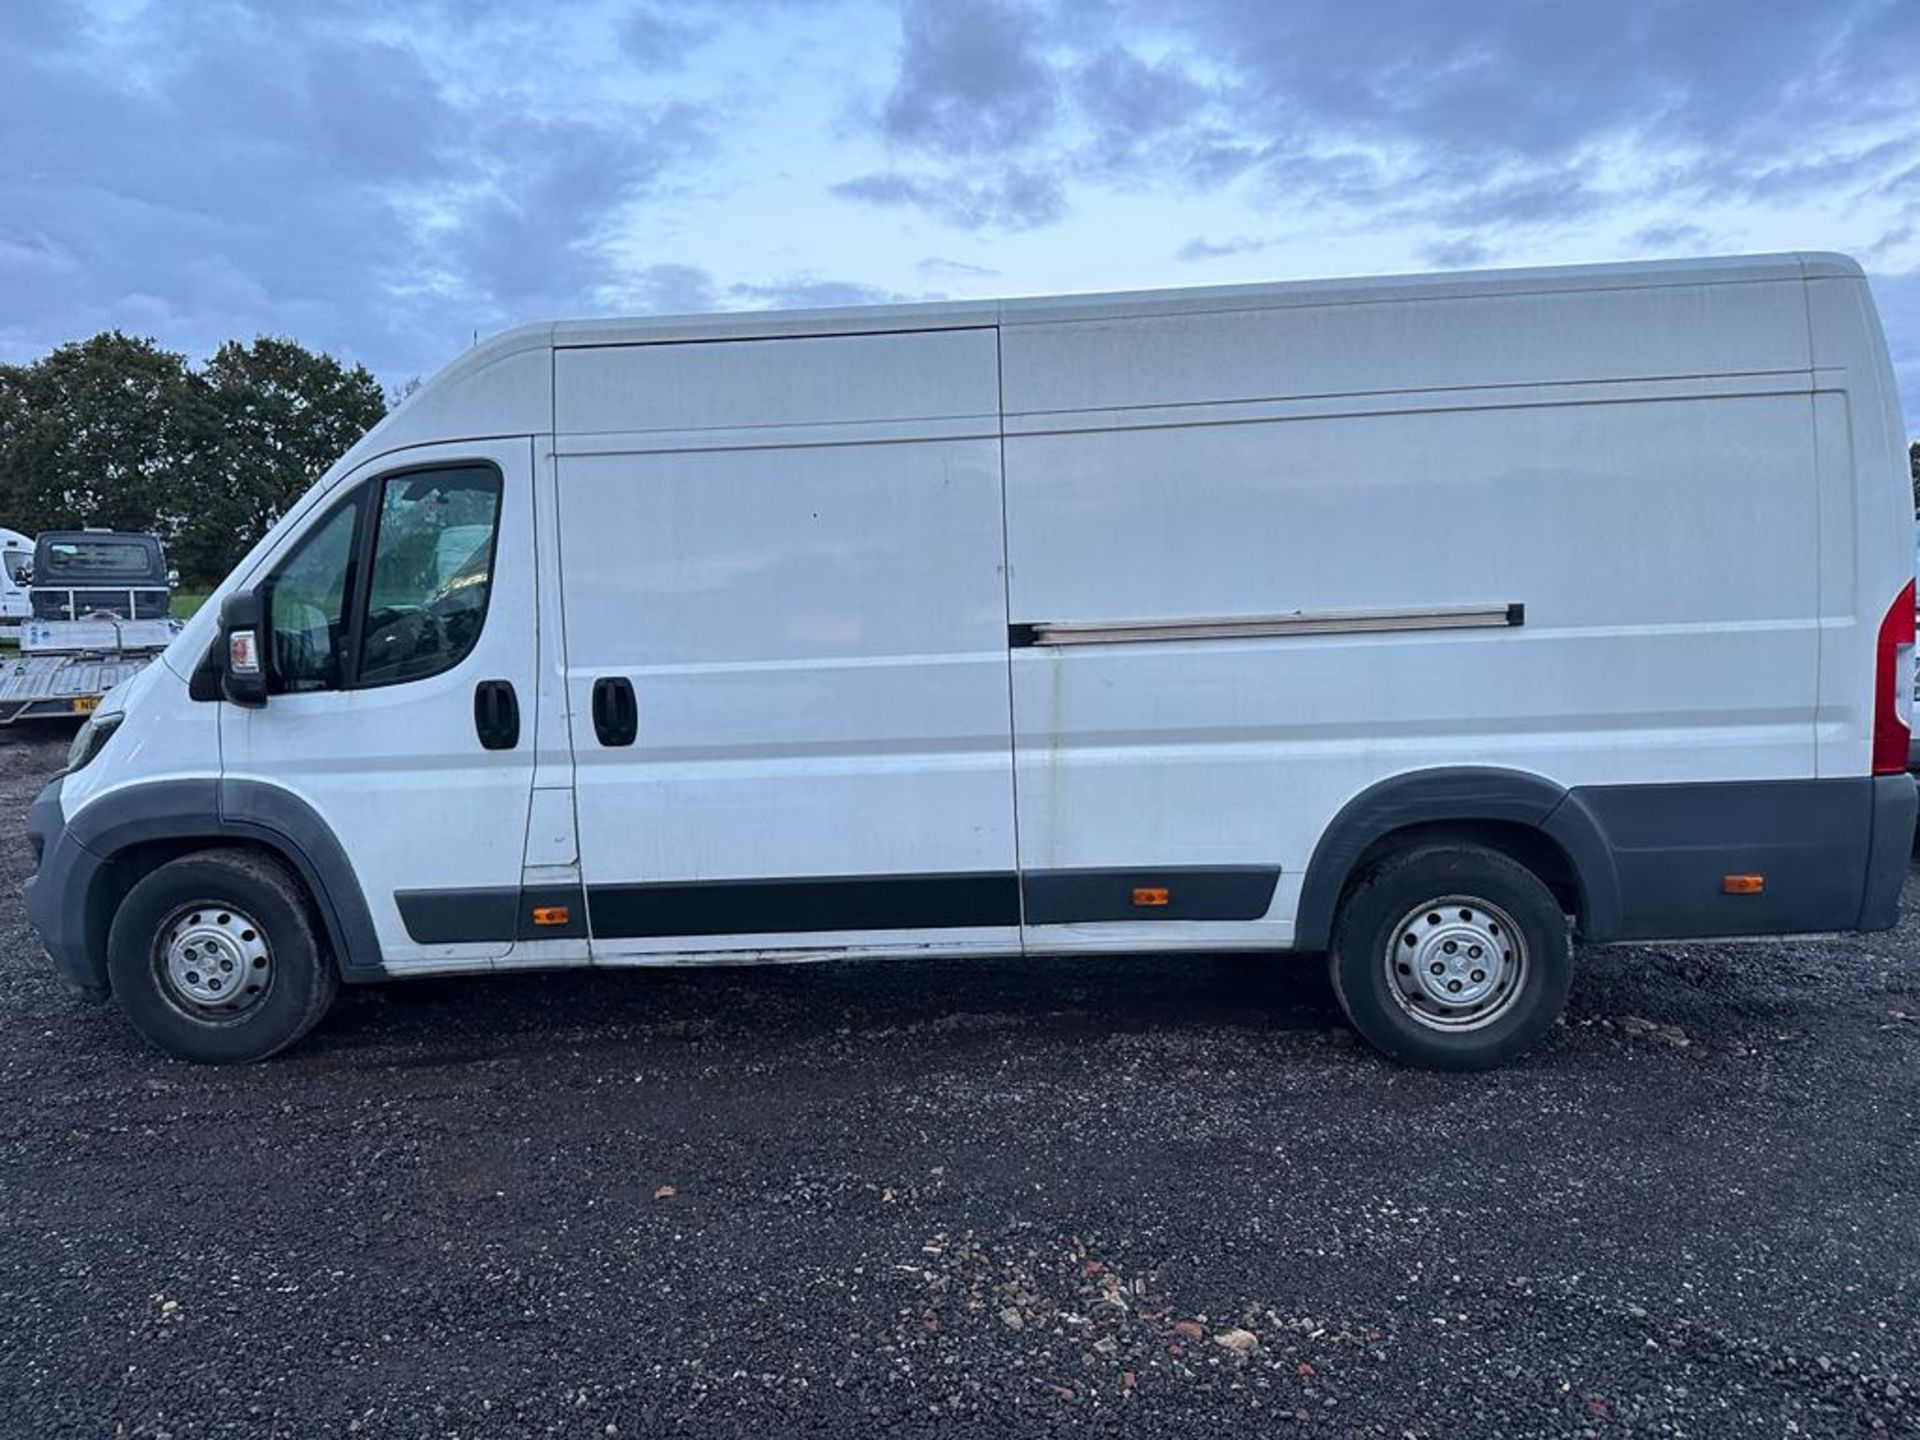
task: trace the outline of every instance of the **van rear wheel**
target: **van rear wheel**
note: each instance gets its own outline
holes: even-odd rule
[[[135,884],[122,901],[109,931],[109,973],[114,997],[135,1028],[151,1043],[180,1058],[199,1063],[238,1063],[262,1059],[294,1043],[324,1015],[337,990],[337,973],[319,937],[305,890],[288,868],[262,853],[221,848],[189,855],[160,866]]]
[[[1571,984],[1572,958],[1568,921],[1554,895],[1536,875],[1502,853],[1471,844],[1433,844],[1390,855],[1373,866],[1348,893],[1337,916],[1329,962],[1334,987],[1351,1024],[1378,1049],[1402,1063],[1428,1068],[1466,1070],[1490,1068],[1518,1055],[1536,1043],[1560,1016]]]

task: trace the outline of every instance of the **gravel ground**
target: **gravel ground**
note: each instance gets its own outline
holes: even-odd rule
[[[1158,1435],[1822,1435],[1920,1431],[1920,888],[1895,934],[1784,946],[1586,951],[1566,1025],[1526,1062],[1490,1076],[1442,1077],[1392,1069],[1348,1036],[1317,964],[1241,958],[975,962],[509,977],[349,991],[326,1024],[282,1060],[244,1070],[195,1070],[147,1052],[115,1014],[60,992],[21,916],[22,815],[63,741],[0,741],[0,1096],[0,1431],[26,1436],[464,1436],[1039,1434],[1106,1428]]]

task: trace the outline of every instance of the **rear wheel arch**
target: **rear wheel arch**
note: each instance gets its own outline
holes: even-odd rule
[[[1320,951],[1329,945],[1342,900],[1362,877],[1389,855],[1420,845],[1451,842],[1483,846],[1507,856],[1537,874],[1574,917],[1585,938],[1604,938],[1618,926],[1619,898],[1611,852],[1599,828],[1578,798],[1556,783],[1529,772],[1495,767],[1447,767],[1406,773],[1374,784],[1344,805],[1318,841],[1304,877],[1296,920],[1295,947]]]

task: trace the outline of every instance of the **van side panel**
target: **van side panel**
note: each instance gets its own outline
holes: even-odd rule
[[[801,440],[810,427],[998,416],[997,365],[991,328],[936,332],[557,349],[554,355],[557,427],[562,434],[710,432],[742,428],[801,427],[778,437],[782,444]]]
[[[1283,878],[1265,922],[1241,929],[1249,942],[1289,943],[1304,869],[1321,834],[1347,800],[1386,778],[1442,766],[1488,766],[1523,771],[1562,787],[1812,777],[1815,772],[1818,511],[1804,311],[1797,283],[1745,283],[1381,303],[1004,327],[1011,616],[1015,626],[1330,616],[1336,633],[1016,648],[1013,663],[1021,850],[1027,867],[1278,864]],[[1474,628],[1337,633],[1343,615],[1482,608],[1496,618]],[[1042,947],[1115,944],[1151,926],[1030,927]],[[1219,928],[1151,929],[1161,943],[1222,943]]]
[[[1008,414],[1053,414],[1330,396],[1395,395],[1474,388],[1579,384],[1599,380],[1664,379],[1805,371],[1809,360],[1800,283],[1777,281],[1522,291],[1488,295],[1256,305],[1247,308],[1141,317],[1120,314],[1059,324],[1008,317],[1002,326]]]
[[[1913,575],[1914,517],[1905,439],[1894,375],[1868,287],[1858,274],[1810,278],[1806,290],[1816,392],[1814,417],[1821,457],[1821,596],[1822,652],[1819,722],[1819,766],[1822,775],[1859,775],[1869,772],[1874,701],[1874,649],[1880,623],[1894,597]]]
[[[597,959],[667,954],[1018,944],[996,358],[991,329],[930,333],[558,351],[558,517],[580,850]],[[639,730],[631,746],[603,744],[594,721],[594,684],[612,677],[631,683]]]

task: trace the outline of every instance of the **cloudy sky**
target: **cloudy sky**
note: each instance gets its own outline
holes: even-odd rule
[[[1920,0],[677,0],[389,4],[376,0],[0,0],[0,359],[22,359],[116,325],[199,355],[226,338],[282,333],[366,363],[390,382],[433,369],[476,333],[559,315],[969,297],[1795,248],[1844,249],[1869,268],[1900,368],[1909,429],[1920,434]]]

